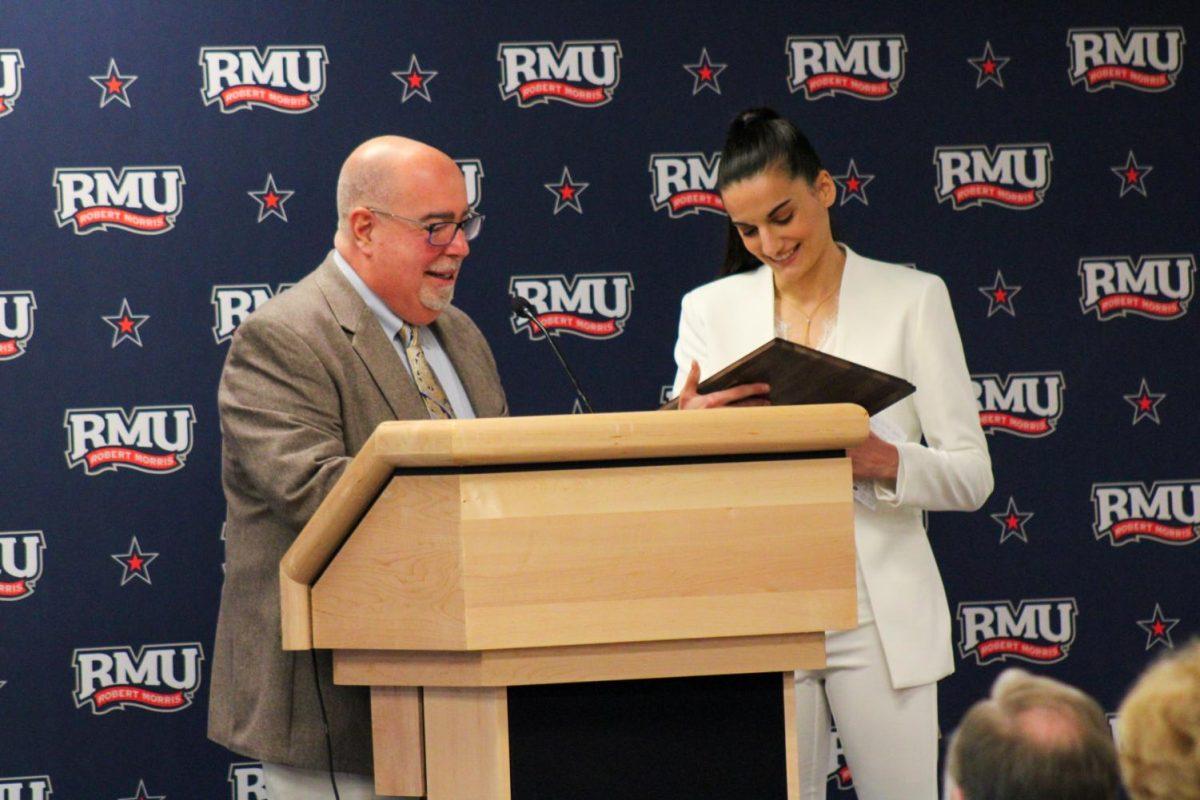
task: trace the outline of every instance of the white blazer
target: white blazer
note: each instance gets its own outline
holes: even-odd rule
[[[916,386],[916,392],[876,415],[904,434],[899,448],[899,470],[894,491],[876,484],[876,509],[855,502],[855,534],[858,556],[894,689],[930,683],[954,672],[949,606],[922,520],[922,511],[978,510],[994,488],[991,465],[949,296],[943,281],[935,275],[862,257],[845,247],[846,256],[831,354],[905,378]],[[703,285],[684,296],[675,357],[678,369],[674,385],[676,395],[682,387],[693,359],[699,362],[702,380],[774,337],[774,295],[771,269],[766,265]]]

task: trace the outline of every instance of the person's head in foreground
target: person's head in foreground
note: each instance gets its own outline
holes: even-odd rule
[[[949,800],[1116,800],[1118,792],[1119,777],[1115,750],[1106,716],[1098,704],[1083,692],[1058,681],[1009,668],[998,677],[988,698],[978,701],[968,711],[950,740],[947,755],[945,797]]]
[[[1194,800],[1200,797],[1200,640],[1156,662],[1141,675],[1120,706],[1117,724],[1117,746],[1124,784],[1132,800]]]

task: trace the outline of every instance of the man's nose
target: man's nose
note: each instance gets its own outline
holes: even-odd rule
[[[458,257],[466,257],[470,251],[470,247],[464,231],[460,226],[455,232],[454,236],[451,241],[446,247],[446,253]]]

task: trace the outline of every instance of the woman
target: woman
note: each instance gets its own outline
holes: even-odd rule
[[[802,791],[805,798],[825,798],[831,711],[860,800],[937,800],[937,680],[953,672],[949,609],[940,577],[922,522],[922,510],[976,510],[993,490],[991,467],[947,290],[937,276],[865,258],[833,240],[829,212],[838,188],[803,134],[768,108],[744,112],[732,122],[719,166],[718,185],[731,224],[723,277],[685,295],[675,356],[679,368],[674,385],[683,409],[763,401],[763,384],[746,385],[706,395],[696,393],[699,381],[776,335],[910,380],[917,392],[874,416],[868,441],[848,451],[855,481],[855,533],[857,550],[858,628],[827,635],[827,669],[796,672]]]

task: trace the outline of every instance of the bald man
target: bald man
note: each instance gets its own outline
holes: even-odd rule
[[[262,761],[270,800],[332,798],[331,770],[343,800],[374,798],[368,689],[334,685],[329,651],[318,651],[316,675],[310,652],[284,652],[281,646],[278,569],[284,553],[379,423],[397,419],[464,418],[507,415],[506,399],[491,351],[475,325],[451,303],[462,266],[482,221],[468,208],[464,177],[452,159],[426,144],[398,137],[380,137],[361,144],[344,162],[337,185],[338,224],[333,249],[313,272],[247,318],[234,335],[221,377],[218,397],[222,435],[222,481],[227,502],[226,569],[213,656],[208,737],[242,756]],[[331,738],[332,760],[328,752],[318,692],[323,700]]]
[[[1100,706],[1091,697],[1068,685],[1043,676],[1034,676],[1018,669],[1008,669],[997,678],[989,697],[972,705],[950,740],[947,752],[946,800],[1117,800],[1119,779],[1116,754],[1107,720]]]

